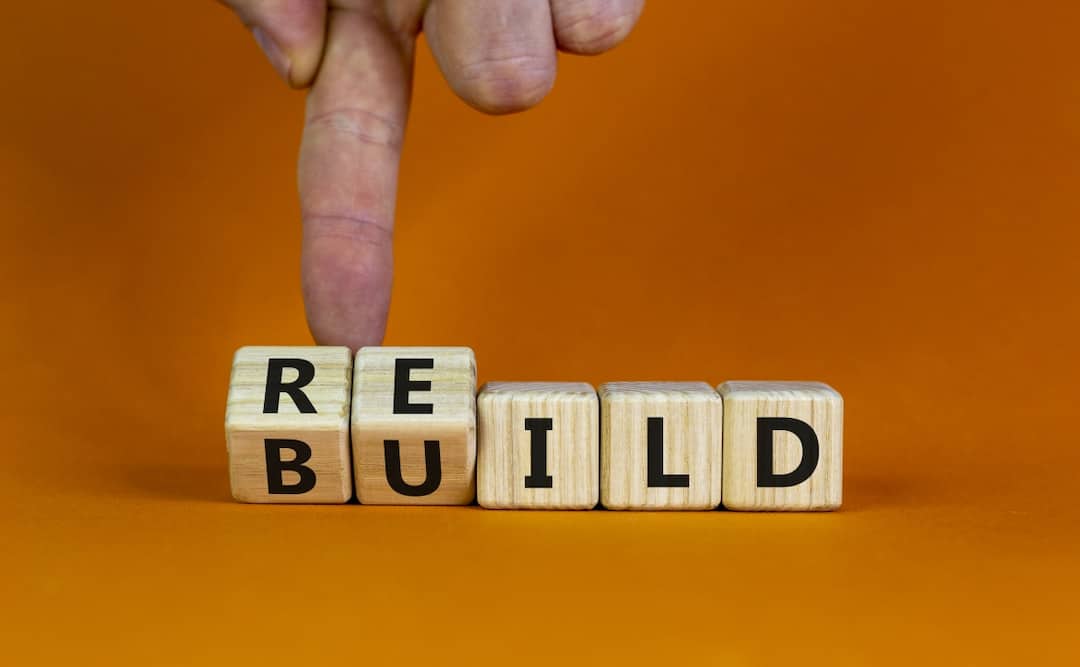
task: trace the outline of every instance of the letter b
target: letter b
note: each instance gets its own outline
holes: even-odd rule
[[[266,438],[264,441],[268,492],[274,494],[300,495],[311,491],[316,486],[316,474],[311,468],[303,465],[311,459],[312,451],[309,445],[299,440],[287,439]],[[291,484],[285,484],[283,477],[283,471],[290,471],[299,475],[299,481]],[[292,459],[284,462],[281,455],[283,449],[289,449],[293,451],[294,455]]]

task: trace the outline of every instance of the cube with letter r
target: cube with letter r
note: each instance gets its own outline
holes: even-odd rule
[[[243,347],[235,353],[226,412],[226,432],[232,494],[237,501],[259,503],[345,503],[353,496],[349,443],[349,420],[351,401],[352,354],[347,347]]]

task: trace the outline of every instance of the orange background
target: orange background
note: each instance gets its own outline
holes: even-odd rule
[[[821,379],[837,387],[847,399],[845,510],[827,515],[524,513],[465,509],[243,506],[229,500],[222,420],[231,354],[243,344],[308,344],[299,287],[299,225],[293,172],[304,96],[285,90],[234,17],[209,2],[13,3],[4,13],[0,161],[4,349],[0,617],[6,663],[238,664],[474,662],[767,663],[1066,663],[1079,660],[1080,516],[1076,406],[1080,216],[1080,6],[1069,2],[652,1],[630,42],[602,59],[562,58],[555,92],[536,111],[512,117],[485,118],[454,98],[423,48],[402,170],[389,344],[470,344],[478,356],[481,380]]]

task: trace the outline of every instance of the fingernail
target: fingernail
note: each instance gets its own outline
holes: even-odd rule
[[[291,65],[286,55],[272,38],[261,27],[256,27],[252,29],[253,35],[258,44],[272,65],[283,79],[288,83],[289,81]]]

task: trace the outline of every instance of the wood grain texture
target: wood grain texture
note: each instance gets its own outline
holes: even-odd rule
[[[482,387],[477,400],[478,438],[477,488],[479,505],[492,509],[592,509],[599,500],[599,405],[596,391],[588,383],[511,382],[491,382]],[[546,475],[550,477],[550,488],[527,488],[526,479],[529,475],[541,476],[532,466],[532,432],[526,429],[526,419],[550,419],[551,430],[546,431]]]
[[[347,347],[243,347],[234,356],[226,412],[225,425],[232,494],[237,501],[260,503],[343,503],[351,499],[353,486],[350,466],[349,435],[351,352]],[[309,491],[299,494],[270,494],[266,457],[265,438],[300,440],[311,448],[311,458],[302,464],[315,472],[315,486]],[[315,375],[301,390],[316,410],[315,414],[303,414],[288,393],[278,393],[277,414],[268,414],[263,411],[270,359],[302,359],[312,363]],[[301,479],[298,473],[287,470],[280,472],[283,484],[294,485]],[[300,376],[297,370],[287,368],[281,371],[281,380],[286,383],[294,381]],[[292,450],[283,450],[281,458],[286,461],[292,460]]]
[[[460,505],[472,503],[475,495],[476,449],[476,365],[473,351],[466,347],[364,347],[357,353],[354,363],[353,404],[351,426],[354,473],[358,499],[365,504],[421,505]],[[401,480],[410,485],[419,486],[429,479],[425,441],[438,441],[439,484],[432,492],[421,495],[405,495],[393,489],[387,476],[387,440],[396,441],[400,457]],[[411,403],[432,405],[430,414],[397,414],[394,407],[395,367],[400,359],[431,359],[432,369],[414,368],[407,373],[411,382],[430,382],[430,390],[412,390],[407,397]]]
[[[701,382],[617,382],[600,385],[599,392],[601,411],[601,503],[609,509],[715,509],[721,501],[722,479],[721,435],[723,414],[720,397],[708,384]],[[648,418],[663,418],[664,472],[689,475],[689,486],[685,488],[649,487],[647,473]]]
[[[724,402],[724,506],[734,510],[829,510],[839,508],[842,502],[843,446],[843,399],[836,390],[821,382],[755,382],[737,381],[723,383],[717,388]],[[757,421],[759,417],[787,417],[800,420],[810,425],[817,437],[819,448],[818,466],[806,481],[794,486],[775,488],[758,486],[757,467]],[[794,433],[779,430],[772,434],[773,472],[777,474],[789,473],[796,469],[803,457],[803,445]]]

